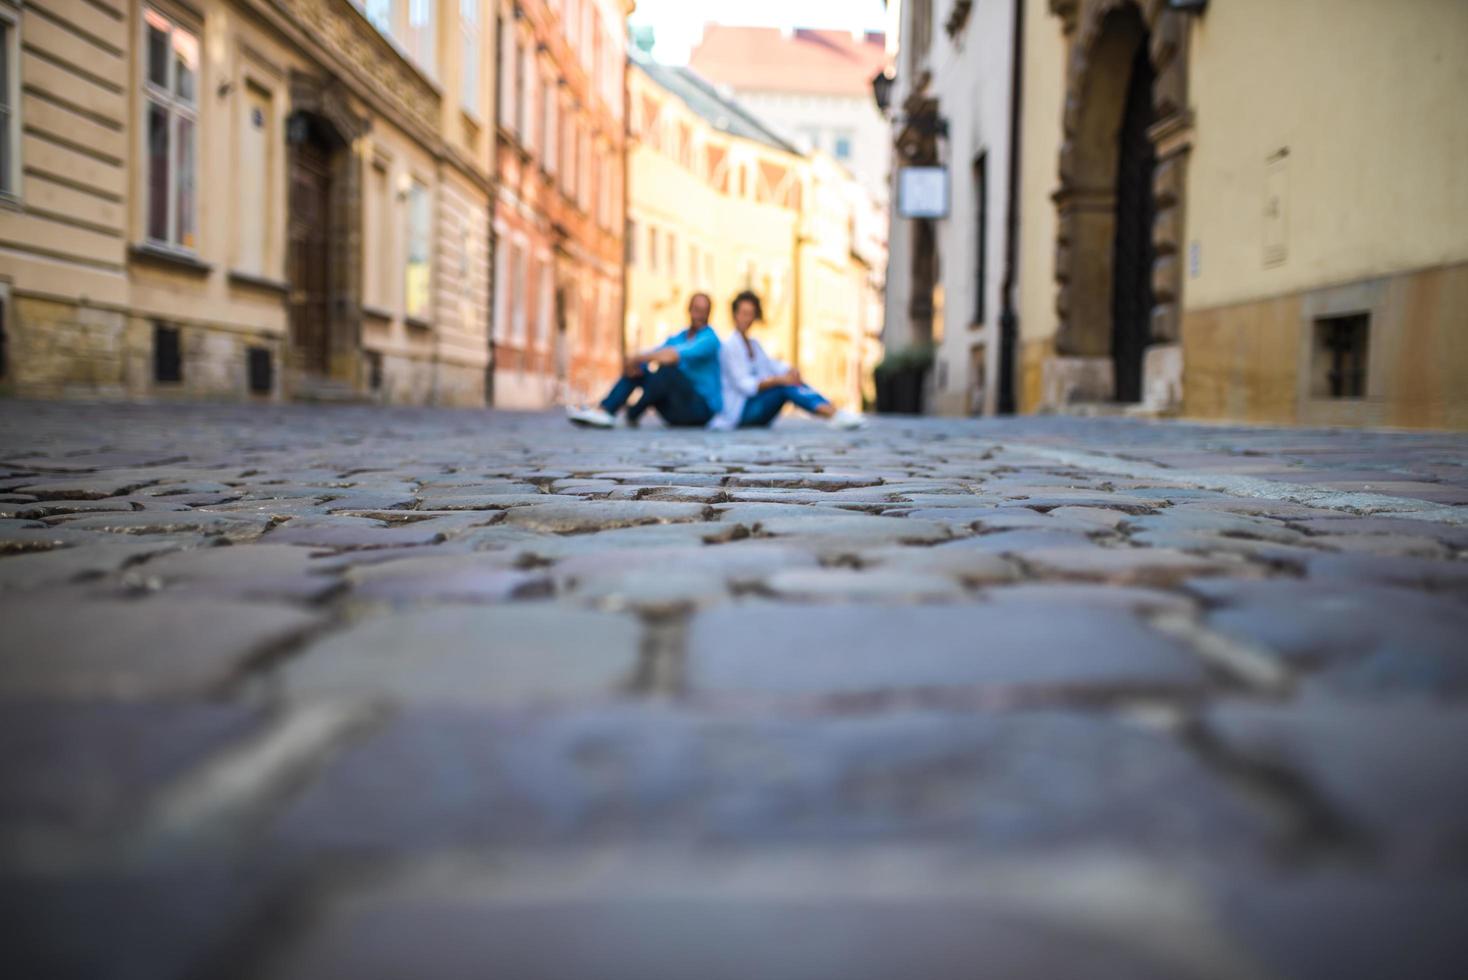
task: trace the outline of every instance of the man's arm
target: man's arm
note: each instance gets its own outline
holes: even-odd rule
[[[654,364],[663,365],[669,365],[678,363],[680,356],[675,348],[665,344],[628,356],[624,362],[624,376],[633,377],[640,376],[648,365]]]

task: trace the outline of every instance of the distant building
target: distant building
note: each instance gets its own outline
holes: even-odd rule
[[[891,154],[888,127],[872,102],[872,81],[888,65],[885,34],[803,29],[786,32],[773,28],[738,27],[710,24],[690,58],[690,68],[717,85],[722,86],[804,152],[824,151],[856,175],[873,195],[886,198]]]
[[[624,101],[628,0],[502,0],[498,4],[499,67],[497,149],[498,192],[494,202],[495,272],[493,404],[506,407],[536,408],[585,398],[619,370],[622,348],[625,130]]]
[[[0,123],[7,127],[0,147],[0,376],[9,390],[28,395],[277,398],[373,398],[398,402],[483,405],[488,357],[494,29],[491,0],[145,0],[0,0]]]
[[[894,140],[907,162],[946,167],[954,191],[947,219],[896,221],[889,278],[888,339],[939,340],[930,409],[954,414],[999,407],[994,390],[1008,372],[1019,411],[1128,411],[1279,423],[1468,427],[1468,176],[1461,159],[1468,131],[1461,95],[1468,83],[1468,5],[1442,0],[1329,0],[1182,2],[1155,0],[906,0],[891,110]],[[995,298],[1012,316],[1013,336],[969,320],[969,309],[992,310]],[[1007,222],[1009,168],[1005,140],[1012,122],[1018,131],[1015,222]],[[979,155],[986,163],[986,207],[974,207]],[[1020,116],[995,116],[1014,95]],[[1011,74],[1015,36],[1020,38],[1019,76]],[[985,348],[981,372],[972,352]]]
[[[880,285],[885,262],[885,213],[864,188],[828,156],[806,157],[749,110],[688,69],[663,66],[635,55],[629,78],[629,173],[626,342],[629,349],[649,347],[686,324],[686,306],[693,292],[706,291],[714,297],[714,325],[723,335],[732,329],[728,304],[739,290],[754,289],[762,298],[767,321],[756,330],[771,354],[795,364],[834,401],[853,408],[861,405],[863,385],[879,352],[873,350],[879,329]]]

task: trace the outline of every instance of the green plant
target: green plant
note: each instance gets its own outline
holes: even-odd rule
[[[887,352],[882,361],[875,366],[874,372],[878,377],[908,372],[921,373],[931,368],[935,357],[935,345],[928,343],[918,343]]]

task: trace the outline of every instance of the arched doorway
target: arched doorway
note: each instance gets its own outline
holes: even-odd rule
[[[298,397],[338,397],[359,392],[368,381],[361,344],[361,166],[353,143],[368,130],[368,120],[355,111],[340,84],[334,80],[293,72],[291,79],[292,112],[286,121],[287,165],[287,267],[290,344],[288,359],[290,387]]]
[[[1057,207],[1057,328],[1054,359],[1046,366],[1045,399],[1058,409],[1068,402],[1139,402],[1172,377],[1153,377],[1161,367],[1180,376],[1180,357],[1158,357],[1158,347],[1178,340],[1178,299],[1181,287],[1177,256],[1182,210],[1182,165],[1190,142],[1191,118],[1186,111],[1186,15],[1153,0],[1052,0],[1052,9],[1065,17],[1070,49]]]
[[[1153,252],[1152,229],[1155,213],[1153,185],[1156,156],[1149,132],[1153,119],[1153,87],[1155,79],[1145,34],[1133,57],[1117,141],[1117,165],[1114,245],[1112,255],[1112,319],[1111,346],[1116,402],[1137,402],[1141,400],[1143,356],[1150,339]]]
[[[331,368],[331,312],[332,276],[331,245],[333,238],[332,201],[334,157],[341,145],[334,131],[323,119],[303,111],[292,116],[287,129],[290,148],[288,215],[288,252],[289,312],[291,343],[297,365],[309,375],[327,376]]]

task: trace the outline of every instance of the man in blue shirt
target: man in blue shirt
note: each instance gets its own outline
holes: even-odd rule
[[[568,420],[582,427],[612,428],[616,415],[636,391],[641,390],[641,398],[627,410],[628,425],[636,426],[644,412],[653,407],[668,425],[678,427],[702,427],[721,411],[722,405],[720,342],[716,333],[708,324],[712,301],[706,293],[696,293],[689,302],[690,326],[668,338],[661,346],[628,357],[624,366],[624,375],[598,407],[568,410]]]

